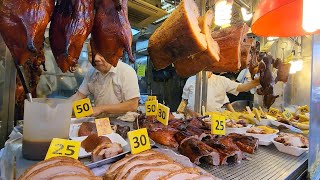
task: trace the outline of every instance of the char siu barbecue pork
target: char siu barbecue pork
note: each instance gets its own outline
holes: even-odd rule
[[[92,36],[91,45],[93,54],[93,58],[97,52],[98,53],[101,54],[108,63],[115,67],[117,64],[119,59],[123,54],[123,49],[127,52],[131,61],[134,61],[134,58],[132,54],[131,43],[132,45],[132,36],[131,27],[128,19],[127,4],[127,0],[96,0],[95,5],[96,14],[95,15],[94,22],[91,34]],[[121,8],[119,8],[119,4],[121,4]]]
[[[53,16],[51,21],[49,35],[50,41],[50,45],[54,56],[58,65],[63,72],[65,72],[75,67],[79,58],[82,48],[84,42],[90,33],[93,25],[94,17],[94,0],[58,0],[54,10]]]
[[[251,154],[255,153],[254,152],[258,147],[258,139],[251,136],[247,136],[235,133],[230,133],[228,136],[233,139],[233,142],[239,147],[241,151]]]

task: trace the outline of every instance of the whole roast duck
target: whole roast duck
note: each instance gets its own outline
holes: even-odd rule
[[[272,74],[272,64],[274,61],[272,57],[273,56],[268,55],[264,57],[263,58],[261,62],[260,60],[259,67],[260,79],[260,83],[262,87],[257,90],[257,94],[262,95],[264,95],[263,102],[264,106],[268,108],[270,108],[273,103],[274,103],[276,98],[280,96],[277,95],[277,96],[274,95],[274,91],[273,90],[275,82],[274,78]]]
[[[94,0],[58,0],[56,5],[54,11],[51,22],[50,27],[49,35],[51,48],[54,56],[58,65],[63,73],[69,70],[72,71],[76,65],[80,55],[84,41],[86,40],[91,31],[93,25],[94,19]]]
[[[127,52],[131,61],[134,61],[131,48],[132,40],[132,36],[131,27],[128,19],[127,12],[127,0],[95,0],[95,8],[96,12],[93,26],[91,34],[92,38],[90,43],[92,48],[93,56],[97,53],[101,54],[107,62],[114,66],[117,66],[118,60],[123,54],[123,49]]]

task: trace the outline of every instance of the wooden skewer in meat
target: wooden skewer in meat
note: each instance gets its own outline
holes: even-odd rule
[[[132,42],[132,36],[131,27],[128,19],[127,12],[127,0],[119,0],[120,3],[116,3],[112,0],[96,0],[95,5],[96,3],[95,9],[96,11],[94,23],[91,35],[92,35],[91,45],[92,49],[93,57],[97,53],[101,54],[108,63],[115,67],[117,64],[119,59],[123,54],[123,50],[127,51],[129,58],[133,63],[134,59],[132,52],[131,46]],[[121,4],[121,9],[119,12],[119,4]]]
[[[70,70],[70,67],[75,67],[81,52],[83,44],[86,39],[90,33],[93,25],[94,17],[94,0],[58,0],[54,10],[49,32],[50,44],[52,51],[58,65],[63,72]]]

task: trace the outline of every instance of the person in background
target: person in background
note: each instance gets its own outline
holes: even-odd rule
[[[233,107],[229,102],[229,100],[226,94],[228,92],[232,94],[237,95],[241,92],[245,92],[259,85],[259,79],[252,80],[251,82],[241,84],[231,80],[225,77],[213,74],[212,72],[208,72],[207,101],[207,107],[206,111],[219,111],[222,106],[226,104],[227,110],[234,111]],[[183,89],[182,100],[186,102],[187,105],[185,109],[186,113],[192,116],[199,116],[199,114],[195,113],[194,110],[195,90],[195,86],[196,76],[191,76],[187,81]]]
[[[97,116],[101,114],[120,114],[128,112],[136,112],[140,95],[137,76],[135,70],[130,66],[126,64],[121,61],[120,60],[115,68],[110,64],[98,53],[94,56],[94,63],[92,63],[92,53],[90,45],[88,45],[88,58],[93,67],[90,68],[78,90],[69,100],[76,101],[85,98],[90,95],[93,95],[94,103],[93,112],[92,116]]]

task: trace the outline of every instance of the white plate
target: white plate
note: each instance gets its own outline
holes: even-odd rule
[[[235,133],[241,134],[245,134],[248,129],[252,127],[253,126],[249,124],[249,125],[246,126],[248,127],[236,128],[231,128],[227,127],[226,130],[226,134]]]
[[[128,142],[123,139],[119,134],[115,133],[111,133],[111,134],[104,135],[104,136],[109,138],[113,143],[117,143],[121,144],[122,147],[126,146],[127,144],[128,146]],[[82,147],[80,147],[79,156],[79,158],[83,158],[86,157],[91,156],[91,155],[90,151],[89,153],[85,151]],[[71,139],[77,141],[82,142],[85,138],[86,140],[87,136],[84,136],[80,137],[71,137]]]
[[[267,119],[261,119],[261,121],[257,120],[256,119],[256,124],[262,126],[270,126],[271,124],[271,120]]]
[[[280,121],[270,120],[272,125],[279,127],[280,125],[284,126],[294,132],[299,133],[304,133],[299,129],[297,128],[287,124],[279,122]]]
[[[267,146],[272,144],[272,140],[276,137],[277,137],[277,133],[279,132],[278,129],[275,133],[271,134],[259,134],[249,133],[245,133],[245,135],[254,137],[259,139],[259,143],[257,144]]]
[[[309,150],[307,149],[309,148],[300,148],[292,146],[286,146],[283,144],[273,140],[272,141],[276,147],[279,151],[285,153],[295,156],[299,156],[303,153]]]

